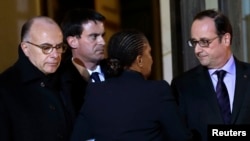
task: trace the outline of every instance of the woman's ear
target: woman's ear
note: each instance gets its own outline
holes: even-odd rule
[[[143,62],[142,55],[138,55],[136,59],[137,61],[137,63],[139,67],[143,67]]]
[[[69,36],[68,38],[67,36],[67,40],[66,38],[67,42],[71,48],[77,48],[78,46],[78,41],[76,37],[74,36]]]

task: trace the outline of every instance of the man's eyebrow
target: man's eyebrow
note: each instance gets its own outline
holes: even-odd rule
[[[208,40],[208,38],[204,37],[200,38],[198,40],[194,38],[190,38],[190,40],[200,41],[201,40]]]

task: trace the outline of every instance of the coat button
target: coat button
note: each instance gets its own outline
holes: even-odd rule
[[[45,83],[43,82],[41,82],[40,85],[41,87],[45,87]]]

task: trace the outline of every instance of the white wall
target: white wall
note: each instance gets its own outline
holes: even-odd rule
[[[0,36],[0,73],[13,64],[17,59],[18,52],[17,50],[18,45],[20,42],[20,31],[23,24],[28,18],[35,16],[40,14],[40,0],[1,0],[0,3],[0,25],[1,29]]]

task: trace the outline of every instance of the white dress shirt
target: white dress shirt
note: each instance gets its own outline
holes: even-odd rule
[[[105,79],[103,72],[101,72],[101,70],[100,65],[98,65],[95,70],[91,70],[87,69],[90,75],[94,72],[98,72],[99,77],[101,81],[104,81]],[[93,83],[93,80],[92,81]]]

